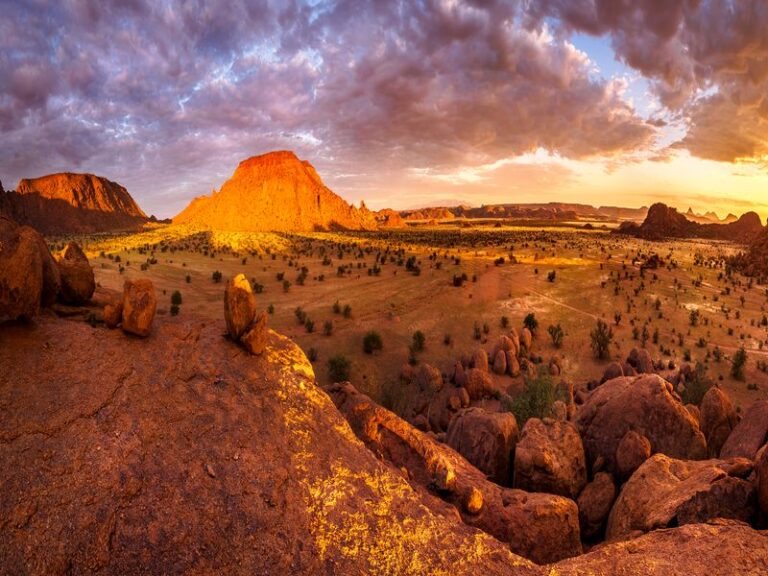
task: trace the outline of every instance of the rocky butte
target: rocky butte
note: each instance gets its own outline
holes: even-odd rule
[[[633,222],[624,222],[616,231],[621,234],[626,234],[650,240],[659,240],[667,238],[702,238],[724,240],[748,243],[758,236],[764,227],[758,214],[750,211],[744,214],[736,220],[728,223],[716,223],[704,224],[689,220],[686,215],[679,212],[674,208],[661,203],[656,203],[650,208],[644,221],[639,225]]]
[[[306,231],[344,229],[353,230],[378,228],[374,214],[363,206],[357,208],[349,204],[323,184],[322,180],[310,163],[299,159],[292,151],[277,151],[250,158],[241,162],[230,179],[216,192],[209,196],[198,197],[185,209],[173,219],[174,224],[188,224],[207,229],[236,232],[277,231]]]
[[[36,178],[21,180],[15,191],[0,192],[0,213],[12,218],[20,224],[28,225],[47,235],[137,230],[147,221],[147,217],[124,187],[105,178],[91,174],[59,173]]]

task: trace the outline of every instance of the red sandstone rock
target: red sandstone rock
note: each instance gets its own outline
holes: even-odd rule
[[[316,171],[309,162],[300,160],[293,152],[279,151],[250,158],[241,162],[231,178],[216,192],[211,195],[194,199],[189,206],[173,219],[174,223],[189,224],[205,228],[232,231],[313,231],[319,229],[374,229],[378,226],[374,214],[361,205],[359,209],[348,204],[324,185]]]

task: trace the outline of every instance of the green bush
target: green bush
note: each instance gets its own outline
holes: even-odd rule
[[[350,374],[351,362],[344,356],[340,354],[329,359],[328,364],[328,371],[329,377],[333,383],[347,381],[350,379]]]
[[[525,386],[522,392],[510,401],[507,397],[502,397],[503,408],[513,413],[521,430],[525,423],[529,418],[543,418],[551,416],[554,402],[560,399],[560,395],[556,389],[550,376],[542,371],[535,377],[525,379]]]
[[[742,346],[734,355],[733,360],[732,358],[731,373],[732,377],[737,380],[744,380],[744,370],[747,360],[747,354],[744,348]]]
[[[376,351],[382,350],[383,346],[383,342],[381,336],[378,332],[374,331],[370,331],[365,334],[363,341],[363,346],[364,352],[368,354],[372,354]]]
[[[706,365],[701,362],[697,362],[693,375],[686,380],[684,389],[681,394],[681,398],[684,404],[693,404],[699,406],[706,392],[712,387],[713,381],[708,377]]]

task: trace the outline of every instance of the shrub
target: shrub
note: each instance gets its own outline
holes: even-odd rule
[[[503,329],[504,329],[508,328],[509,324],[509,318],[506,316],[502,316],[500,320],[500,324]]]
[[[373,354],[374,351],[380,351],[383,347],[383,342],[381,336],[378,332],[374,331],[370,331],[365,334],[363,341],[363,348],[365,353],[369,354]]]
[[[526,378],[524,390],[510,402],[507,397],[503,397],[502,402],[503,407],[514,414],[518,424],[521,429],[529,418],[543,418],[551,416],[554,402],[560,399],[558,394],[549,375],[542,371],[536,377]]]
[[[291,283],[289,280],[285,279],[282,283],[283,291],[285,292],[289,292],[291,284]]]
[[[418,330],[412,335],[412,343],[411,350],[414,352],[419,352],[423,350],[425,346],[425,336],[423,332]]]
[[[339,354],[329,359],[328,364],[328,374],[331,381],[335,383],[338,382],[348,381],[350,378],[350,372],[351,362],[343,355]]]
[[[552,270],[554,271],[550,271],[547,276],[547,280],[552,283],[553,282],[555,281],[556,277],[556,271]]]
[[[523,323],[526,328],[533,334],[535,333],[539,325],[534,313],[528,313],[524,319]]]
[[[681,394],[681,398],[684,404],[693,404],[699,406],[706,392],[712,387],[713,382],[709,377],[707,373],[707,369],[705,364],[701,362],[697,362],[693,373],[690,378],[686,379],[684,391]]]
[[[191,275],[187,274],[185,278],[186,283],[191,283]]]
[[[563,343],[564,335],[564,331],[559,323],[556,325],[550,325],[548,328],[548,332],[553,344],[557,348],[561,348]]]
[[[332,309],[334,314],[340,314],[342,310],[339,302],[337,299],[333,305]]]
[[[344,318],[351,318],[352,313],[352,309],[350,305],[348,304],[343,307],[343,314]]]
[[[267,310],[270,315],[273,315],[275,311],[275,307],[274,304],[269,304]]]
[[[731,370],[731,375],[734,379],[739,380],[744,380],[744,370],[747,360],[747,355],[743,346],[734,354],[732,361]]]
[[[222,279],[222,273],[217,270],[212,273],[212,280],[216,283],[220,283]]]
[[[613,333],[611,328],[602,319],[598,319],[595,328],[590,332],[591,347],[595,355],[599,359],[605,359],[608,354],[610,345],[613,339]]]
[[[304,323],[304,326],[307,333],[313,333],[314,331],[314,321],[308,318],[307,317]]]
[[[182,297],[181,292],[177,290],[172,293],[171,300],[171,304],[173,305],[180,306],[182,303]]]
[[[324,328],[323,330],[325,335],[327,336],[331,336],[333,332],[333,323],[331,320],[327,320],[324,324]]]
[[[180,311],[180,306],[176,304],[172,304],[170,308],[170,313],[173,317],[174,316],[178,315]]]

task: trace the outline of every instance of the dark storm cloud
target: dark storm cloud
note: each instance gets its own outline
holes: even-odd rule
[[[522,22],[536,22],[539,16],[521,3],[504,1],[427,1],[418,2],[340,1],[312,6],[296,1],[173,1],[0,0],[0,176],[12,185],[18,178],[59,170],[91,170],[124,183],[151,212],[164,205],[179,210],[191,196],[219,185],[241,158],[275,148],[291,148],[315,162],[324,174],[352,172],[363,165],[372,183],[380,183],[382,175],[410,169],[482,164],[542,148],[573,158],[616,157],[649,147],[657,128],[637,116],[621,96],[620,85],[593,77],[588,60],[568,43]],[[560,15],[598,33],[623,27],[622,13],[586,12]],[[685,8],[640,18],[652,37],[675,38],[668,21],[678,22]],[[684,62],[673,64],[669,52],[670,85],[688,80]]]
[[[690,126],[688,133],[677,145],[702,158],[724,161],[749,160],[765,163],[768,158],[768,3],[763,0],[543,0],[530,3],[527,17],[540,26],[546,17],[554,18],[565,31],[578,30],[597,35],[609,34],[618,57],[654,81],[654,86],[663,103],[683,114]]]

